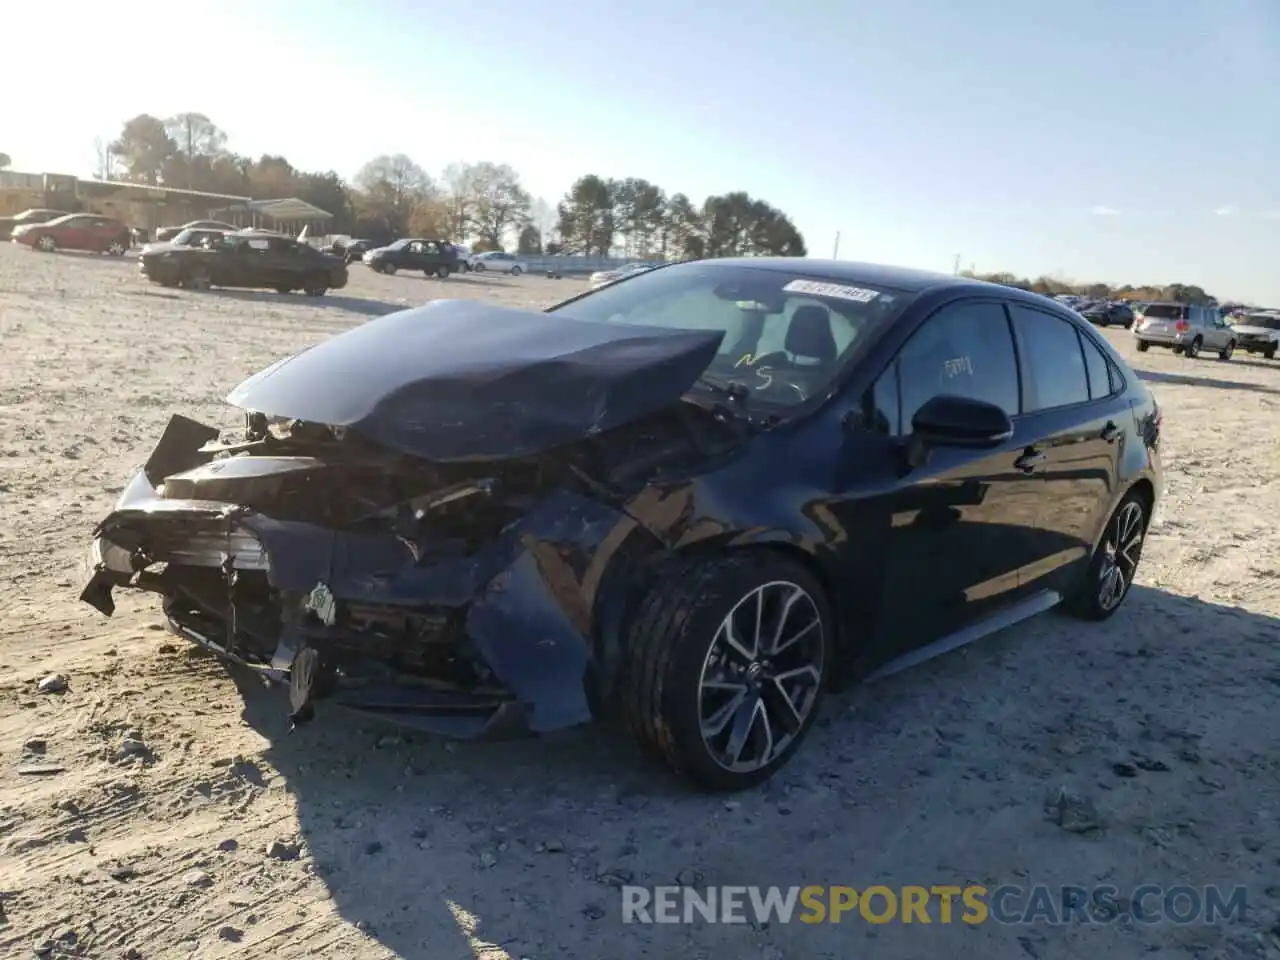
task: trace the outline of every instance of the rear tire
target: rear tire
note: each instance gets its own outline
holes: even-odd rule
[[[113,240],[106,248],[105,252],[110,256],[119,257],[124,255],[127,249],[127,245],[122,240]]]
[[[1270,360],[1275,358],[1277,350],[1277,346],[1273,344],[1263,351],[1262,354],[1265,359]]]
[[[450,270],[448,265],[442,264],[435,269],[434,274],[437,279],[444,280],[448,279],[450,275]]]
[[[293,288],[289,286],[285,285],[275,286],[275,291],[279,294],[286,295],[291,293]]]
[[[1138,340],[1136,348],[1139,352],[1147,352],[1150,348],[1150,343],[1144,340]]]
[[[1184,352],[1184,356],[1188,359],[1197,359],[1200,353],[1204,341],[1199,337],[1195,337],[1191,343],[1187,345]]]
[[[768,550],[746,550],[675,563],[660,575],[631,617],[620,675],[621,716],[641,746],[705,791],[743,790],[769,778],[788,762],[816,721],[835,653],[830,605],[821,586],[803,566]],[[757,613],[762,613],[764,629],[756,631]]]
[[[1129,490],[1108,521],[1102,537],[1090,561],[1084,581],[1077,592],[1063,604],[1066,612],[1081,619],[1099,621],[1107,619],[1119,609],[1131,588],[1139,562],[1149,519],[1147,498],[1137,490]]]

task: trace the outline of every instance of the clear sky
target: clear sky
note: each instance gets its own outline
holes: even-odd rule
[[[519,170],[529,191],[554,203],[578,175],[639,176],[694,198],[740,188],[787,211],[804,234],[812,255],[829,256],[840,231],[839,256],[950,271],[958,254],[964,268],[1118,282],[1199,283],[1217,295],[1280,306],[1280,0],[717,0],[590,4],[553,0],[446,3],[435,0],[226,0],[198,3],[131,1],[125,5],[13,3],[4,13],[6,89],[0,102],[0,146],[18,170],[87,174],[94,168],[94,137],[112,139],[127,116],[198,110],[225,129],[236,151],[282,153],[297,166],[351,173],[376,153],[405,152],[434,174],[451,160],[506,160]]]

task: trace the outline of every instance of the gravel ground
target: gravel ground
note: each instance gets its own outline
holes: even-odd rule
[[[236,419],[220,400],[237,381],[275,359],[375,315],[449,295],[540,307],[580,290],[580,280],[382,277],[355,265],[349,288],[320,300],[249,292],[186,293],[146,285],[130,260],[32,253],[0,246],[0,565],[0,703],[0,955],[139,957],[687,958],[948,957],[1255,957],[1280,955],[1280,729],[1272,718],[1280,700],[1280,533],[1279,366],[1251,358],[1187,361],[1159,351],[1136,355],[1125,331],[1107,332],[1155,388],[1165,412],[1167,491],[1146,548],[1139,584],[1118,616],[1098,627],[1050,614],[883,682],[831,699],[819,728],[786,772],[765,789],[728,800],[690,795],[607,731],[584,730],[528,743],[460,746],[413,738],[333,712],[290,737],[283,702],[160,631],[155,603],[127,598],[111,621],[78,602],[89,532],[145,457],[172,411],[227,425]],[[1124,891],[1142,883],[1247,885],[1249,912],[1235,924],[870,925],[854,917],[838,925],[623,925],[618,883],[671,884],[700,884],[1112,884]],[[1064,786],[1096,807],[1097,827],[1074,833],[1045,817],[1045,797]],[[55,672],[68,680],[65,692],[41,693],[36,681]]]

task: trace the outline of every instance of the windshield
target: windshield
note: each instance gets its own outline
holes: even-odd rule
[[[871,333],[891,323],[911,297],[902,291],[845,280],[833,281],[803,275],[803,260],[797,260],[796,271],[755,268],[738,264],[694,262],[649,270],[623,283],[604,287],[548,311],[575,320],[692,330],[717,330],[725,334],[698,390],[723,393],[734,389],[746,404],[793,407],[825,392]]]
[[[387,249],[394,250],[401,250],[407,247],[412,240],[407,239],[400,239],[388,245]]]
[[[1280,330],[1280,315],[1270,314],[1248,314],[1241,320],[1241,325],[1251,326],[1274,330]]]
[[[185,229],[179,233],[173,238],[172,243],[177,246],[194,245],[201,237],[201,232],[191,229]]]

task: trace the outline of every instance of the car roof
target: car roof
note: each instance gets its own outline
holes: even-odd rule
[[[998,290],[1002,293],[1027,293],[1018,289],[969,278],[911,268],[852,261],[786,257],[742,257],[717,259],[711,262],[727,263],[792,274],[803,274],[843,283],[863,283],[895,288],[903,292],[916,293],[929,289],[948,287]],[[1047,299],[1030,294],[1038,299]]]

